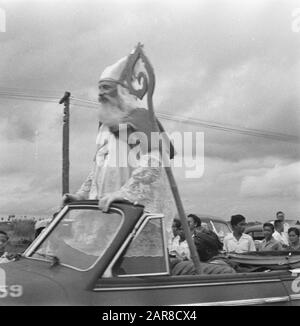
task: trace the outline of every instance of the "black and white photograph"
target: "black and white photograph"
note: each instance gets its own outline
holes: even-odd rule
[[[0,306],[98,306],[97,321],[118,321],[132,324],[138,321],[200,321],[199,306],[300,306],[300,0],[0,0],[0,302]]]

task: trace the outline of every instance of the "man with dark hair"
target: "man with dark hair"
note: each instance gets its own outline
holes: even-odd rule
[[[274,222],[274,226],[275,230],[273,234],[274,239],[280,242],[283,248],[285,248],[289,245],[287,236],[286,235],[284,231],[283,222],[280,220],[275,220]]]
[[[186,240],[185,236],[181,222],[177,217],[173,221],[172,228],[173,236],[169,241],[168,247],[170,256],[175,257],[182,260],[186,260],[190,259],[190,252],[188,244]]]
[[[284,212],[280,211],[279,210],[276,214],[276,219],[282,222],[284,235],[287,240],[288,238],[288,230],[290,227],[290,225],[286,222],[285,221],[285,216]]]
[[[279,241],[276,240],[273,236],[274,231],[274,227],[273,224],[269,223],[264,223],[263,226],[264,240],[260,243],[258,247],[258,251],[278,251],[282,250],[282,246]]]
[[[8,234],[4,231],[0,230],[0,264],[5,263],[7,263],[15,259],[16,255],[17,254],[11,254],[6,251],[9,240],[9,238]]]
[[[244,253],[242,252],[256,251],[256,248],[253,240],[251,236],[244,233],[246,225],[246,220],[244,216],[242,215],[235,215],[231,216],[231,224],[233,231],[233,232],[224,237],[224,250],[227,252]]]
[[[222,250],[223,249],[223,245],[216,234],[213,231],[204,229],[202,232],[197,232],[194,237],[194,240],[200,260],[201,261],[206,262],[210,260],[212,258],[218,255],[221,249]]]

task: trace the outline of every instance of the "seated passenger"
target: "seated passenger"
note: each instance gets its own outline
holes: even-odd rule
[[[202,231],[203,229],[201,225],[201,220],[197,215],[193,214],[189,214],[188,217],[188,223],[192,236],[193,237],[194,237],[196,232]]]
[[[235,273],[235,271],[219,254],[219,252],[222,248],[222,244],[215,233],[209,230],[204,230],[206,231],[198,232],[194,237],[195,246],[201,262],[202,274],[216,274]],[[172,275],[197,275],[194,265],[192,261],[179,261],[175,262],[173,261],[171,266],[172,270]]]
[[[286,250],[291,251],[300,251],[300,238],[299,240],[300,233],[299,229],[295,227],[290,227],[288,231],[289,241],[289,245],[286,249]]]
[[[187,241],[186,241],[184,232],[182,226],[181,222],[179,219],[175,218],[173,221],[172,228],[173,236],[169,243],[168,247],[170,256],[181,260],[189,260],[190,258],[190,252]]]
[[[258,251],[278,251],[282,250],[282,246],[280,242],[274,239],[276,238],[273,237],[274,229],[274,225],[270,223],[264,223],[263,228],[264,237],[265,237],[259,245],[258,247]]]
[[[204,229],[200,232],[196,232],[194,239],[194,240],[200,260],[201,261],[206,262],[210,260],[217,255],[218,255],[223,248],[223,245],[216,233],[210,230]]]
[[[7,263],[14,260],[18,255],[19,254],[10,253],[6,251],[8,246],[9,238],[8,234],[4,231],[0,230],[0,264],[3,263]]]
[[[242,215],[235,215],[231,216],[231,224],[233,231],[233,232],[228,234],[224,239],[224,250],[227,252],[242,253],[252,251],[256,251],[256,248],[253,240],[251,236],[244,233],[246,225],[246,221],[244,216]]]
[[[0,231],[0,263],[5,263],[9,261],[8,256],[7,258],[8,253],[6,251],[7,246],[9,239],[7,233],[1,230]]]
[[[273,234],[274,239],[280,242],[283,248],[287,248],[289,244],[288,238],[286,233],[284,231],[284,226],[281,220],[275,220],[274,222],[274,226],[275,230]]]

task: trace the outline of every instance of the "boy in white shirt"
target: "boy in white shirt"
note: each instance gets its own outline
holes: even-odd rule
[[[178,259],[185,260],[189,260],[190,258],[190,252],[188,244],[185,238],[184,232],[182,227],[181,222],[179,219],[175,218],[173,221],[172,228],[173,234],[173,238],[169,240],[168,248],[169,250],[169,254],[173,257],[180,258]]]
[[[251,236],[244,233],[246,225],[246,220],[244,216],[242,215],[235,215],[231,216],[231,224],[233,231],[233,232],[227,235],[224,239],[224,250],[227,252],[242,253],[252,251],[256,251],[256,248],[253,240]]]
[[[273,238],[281,243],[284,249],[285,248],[289,245],[288,238],[285,232],[284,231],[284,226],[282,221],[280,220],[275,220],[274,222],[274,226],[275,230],[273,234]]]

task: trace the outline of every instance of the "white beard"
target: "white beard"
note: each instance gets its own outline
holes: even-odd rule
[[[98,112],[99,121],[105,125],[109,126],[110,127],[119,125],[127,114],[127,113],[121,110],[119,106],[114,105],[110,102],[105,102],[107,103],[101,103]]]
[[[118,85],[118,98],[113,98],[107,97],[108,101],[104,103],[100,103],[99,109],[98,111],[99,121],[108,127],[117,126],[122,123],[128,114],[137,108],[136,102],[134,98],[122,87]]]

